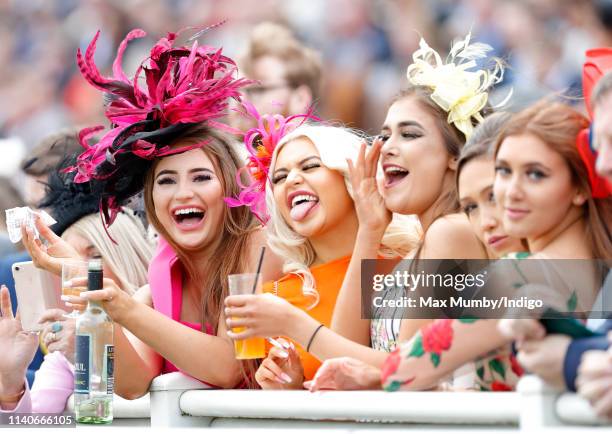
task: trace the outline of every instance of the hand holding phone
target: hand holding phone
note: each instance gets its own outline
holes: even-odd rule
[[[31,261],[14,263],[11,270],[15,281],[15,287],[23,331],[36,332],[42,330],[42,324],[39,324],[39,319],[46,310],[60,307],[60,279],[56,276],[44,270],[36,268]]]

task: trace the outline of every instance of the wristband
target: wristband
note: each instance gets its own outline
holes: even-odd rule
[[[306,352],[309,352],[311,346],[315,337],[321,328],[325,327],[324,326],[323,324],[320,324],[315,330],[312,335],[310,339],[306,348]]]

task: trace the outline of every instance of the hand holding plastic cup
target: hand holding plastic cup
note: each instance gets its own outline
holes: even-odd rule
[[[261,293],[262,287],[261,274],[257,273],[246,273],[242,274],[234,274],[228,276],[230,295],[241,295],[257,293]],[[260,337],[253,337],[234,341],[236,359],[250,359],[263,358],[266,356],[265,339]],[[233,327],[232,332],[238,333],[244,330],[244,327]]]
[[[88,289],[84,286],[72,286],[72,280],[74,279],[87,281],[88,263],[84,261],[69,260],[62,263],[62,296],[64,300],[67,297],[80,297],[80,293]],[[74,310],[65,316],[69,318],[76,318],[79,314],[78,310]]]

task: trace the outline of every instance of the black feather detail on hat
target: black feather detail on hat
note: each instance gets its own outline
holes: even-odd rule
[[[58,222],[50,227],[60,237],[65,230],[82,218],[88,215],[95,214],[99,212],[102,193],[102,185],[94,181],[82,183],[74,183],[74,173],[62,173],[62,169],[68,166],[75,163],[75,157],[70,157],[61,162],[57,169],[50,174],[46,186],[46,193],[44,197],[38,205],[39,208],[47,208],[52,217]]]

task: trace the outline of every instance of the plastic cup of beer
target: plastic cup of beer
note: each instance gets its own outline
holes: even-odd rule
[[[250,273],[244,273],[242,274],[234,274],[228,276],[229,284],[229,291],[230,295],[256,294],[261,293],[262,285],[260,274]],[[234,340],[236,359],[252,359],[263,358],[266,356],[265,341],[264,337],[252,337],[246,339],[238,340]],[[231,332],[238,333],[245,330],[245,327],[233,327]]]
[[[87,291],[87,286],[74,286],[68,283],[68,282],[78,278],[84,282],[87,282],[88,270],[88,263],[85,261],[70,260],[62,263],[62,276],[61,280],[62,284],[62,295],[69,296],[79,297],[81,292]],[[65,316],[69,318],[75,318],[79,316],[79,311],[75,309]]]

